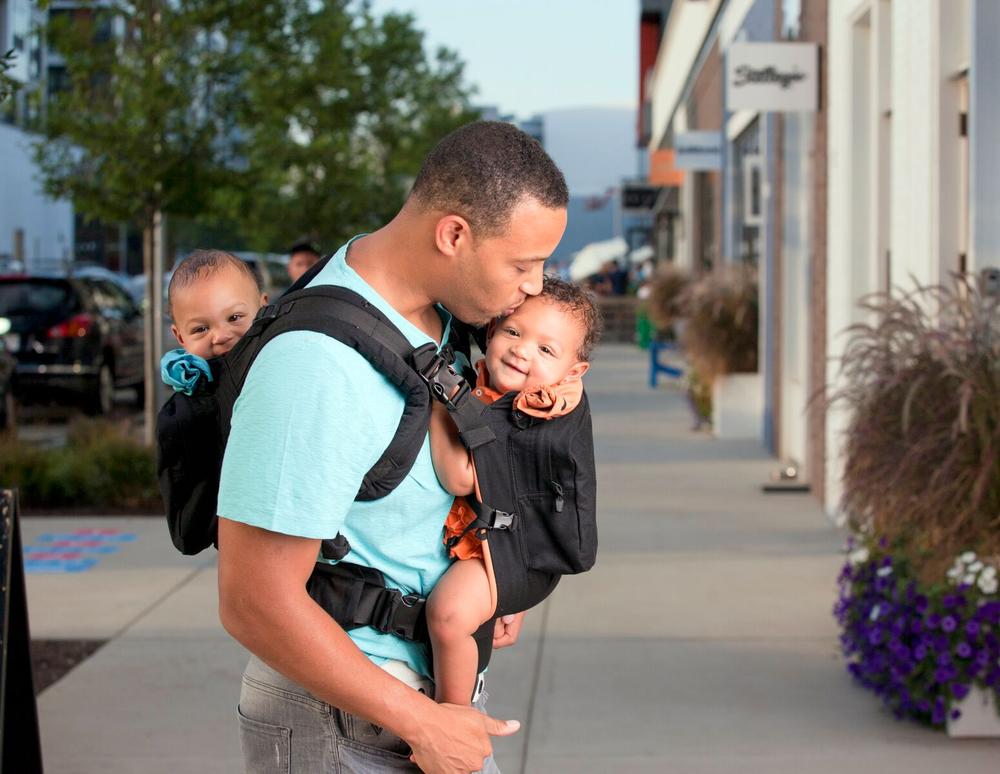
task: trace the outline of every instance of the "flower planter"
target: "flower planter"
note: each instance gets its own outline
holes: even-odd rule
[[[995,698],[995,693],[974,686],[968,695],[954,707],[962,713],[955,719],[949,719],[947,723],[947,734],[954,738],[981,737],[1000,737],[1000,716]]]
[[[714,380],[712,398],[712,415],[713,431],[717,438],[730,440],[741,439],[750,439],[763,442],[763,384],[762,375],[758,373],[738,373],[720,376]]]

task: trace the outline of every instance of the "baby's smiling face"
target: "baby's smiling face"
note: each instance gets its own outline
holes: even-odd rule
[[[225,354],[234,346],[250,326],[258,310],[266,300],[250,277],[230,266],[223,266],[177,290],[173,295],[171,310],[173,319],[172,332],[179,343],[187,352],[208,359]]]
[[[585,334],[582,324],[573,313],[561,304],[544,296],[531,297],[496,324],[487,346],[486,361],[492,388],[503,393],[556,384],[579,379],[589,369],[589,363],[580,359],[579,354]]]

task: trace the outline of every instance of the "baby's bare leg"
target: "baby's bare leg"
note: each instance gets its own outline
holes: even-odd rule
[[[436,701],[465,705],[469,704],[474,690],[478,661],[478,648],[472,636],[491,615],[491,595],[486,569],[481,559],[455,561],[434,588],[427,604],[427,621],[433,649]]]

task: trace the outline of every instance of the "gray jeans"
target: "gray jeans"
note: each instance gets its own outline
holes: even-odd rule
[[[362,718],[345,712],[318,699],[256,658],[252,656],[243,676],[238,715],[246,774],[371,774],[401,771],[418,772],[419,768],[409,760],[410,748],[402,739]],[[491,756],[485,762],[482,774],[501,774]],[[475,705],[484,711],[485,693]]]

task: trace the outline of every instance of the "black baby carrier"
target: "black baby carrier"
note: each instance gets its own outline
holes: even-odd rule
[[[596,553],[596,483],[589,407],[586,398],[568,415],[543,422],[513,410],[513,393],[486,407],[473,396],[467,381],[451,367],[454,347],[429,344],[415,349],[386,317],[358,294],[338,286],[305,287],[327,262],[317,264],[274,304],[264,307],[240,342],[226,355],[211,361],[213,381],[201,380],[191,396],[177,392],[161,409],[157,424],[159,481],[172,540],[180,552],[193,555],[217,543],[217,496],[221,466],[234,405],[254,359],[267,342],[287,331],[308,330],[328,334],[356,350],[400,389],[406,404],[392,441],[365,477],[356,499],[373,501],[390,493],[410,471],[427,433],[432,398],[446,403],[475,461],[483,502],[467,497],[478,516],[469,529],[488,542],[497,590],[497,617],[530,609],[552,592],[561,575],[585,571],[593,565]],[[322,542],[322,556],[335,563],[318,562],[306,586],[311,596],[346,630],[367,626],[411,640],[427,642],[423,598],[387,587],[380,571],[350,563],[350,544],[339,534]],[[490,659],[493,625],[491,620],[477,634],[481,671]],[[467,335],[454,344],[467,352]]]

